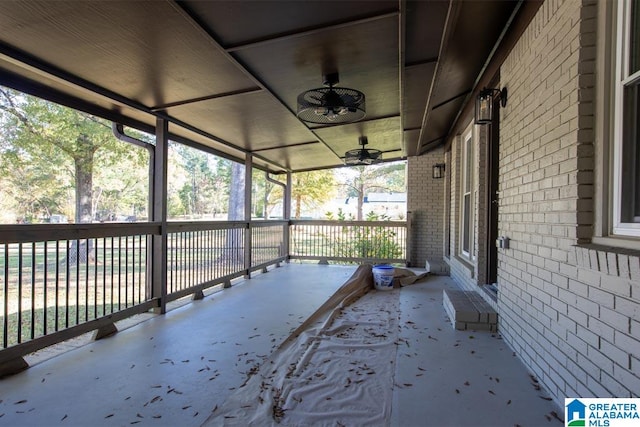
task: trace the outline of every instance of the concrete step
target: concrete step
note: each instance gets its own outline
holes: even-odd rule
[[[451,290],[444,289],[443,294],[443,303],[445,310],[451,321],[453,326],[457,330],[485,330],[493,332],[497,332],[497,326],[498,316],[496,311],[482,298],[478,292],[473,291]]]

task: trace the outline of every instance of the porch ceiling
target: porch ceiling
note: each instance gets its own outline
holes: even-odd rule
[[[85,108],[91,105],[111,118],[153,126],[157,116],[168,118],[173,135],[190,139],[238,159],[251,152],[256,166],[275,172],[297,171],[340,166],[345,151],[358,147],[358,136],[368,136],[369,147],[383,150],[385,161],[421,154],[444,143],[446,137],[474,87],[478,75],[518,2],[494,1],[279,1],[43,1],[0,1],[0,83]],[[360,123],[329,126],[307,125],[296,117],[296,97],[302,91],[322,86],[322,73],[338,71],[341,85],[365,92],[367,116]]]

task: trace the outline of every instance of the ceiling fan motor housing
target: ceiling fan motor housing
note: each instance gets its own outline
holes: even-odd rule
[[[356,122],[363,119],[366,115],[365,100],[365,95],[358,90],[332,86],[338,83],[338,73],[332,73],[323,76],[323,84],[327,87],[312,89],[304,92],[299,95],[297,99],[297,117],[305,122],[317,124],[339,124]]]

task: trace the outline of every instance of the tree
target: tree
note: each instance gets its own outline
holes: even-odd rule
[[[249,218],[245,218],[245,165],[236,162],[232,162],[231,166],[229,199],[228,214],[228,220],[232,221],[235,220],[249,220]]]
[[[75,208],[73,213],[77,222],[91,222],[94,213],[93,194],[94,170],[98,151],[108,151],[112,154],[122,154],[126,148],[112,136],[110,123],[90,114],[74,110],[5,88],[0,87],[0,112],[2,112],[3,138],[3,168],[17,170],[24,167],[24,161],[33,165],[33,176],[39,179],[28,179],[26,184],[42,188],[42,182],[37,180],[46,179],[52,187],[59,187],[60,182],[75,190]],[[54,193],[53,198],[42,197],[38,198],[39,210],[47,215],[61,200]],[[34,188],[25,187],[25,181],[12,183],[17,188],[25,188],[25,192],[38,193]]]
[[[357,221],[363,221],[363,214],[364,198],[367,193],[376,190],[382,192],[395,192],[404,191],[405,171],[405,162],[395,162],[386,164],[367,166],[355,166],[341,171],[342,186],[347,189],[347,196],[356,198],[357,202]]]
[[[305,206],[310,207],[319,205],[330,199],[335,191],[336,182],[333,171],[329,170],[318,170],[320,171],[303,172],[292,174],[292,202],[295,208],[294,213],[294,218],[300,219],[302,210]]]

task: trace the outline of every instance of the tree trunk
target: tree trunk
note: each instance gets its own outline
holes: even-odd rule
[[[75,194],[76,202],[75,223],[88,223],[92,222],[93,213],[92,210],[92,189],[93,167],[93,158],[94,152],[91,144],[86,135],[80,135],[78,143],[78,147],[86,147],[86,149],[80,151],[74,159],[75,169]]]
[[[246,220],[244,208],[245,204],[244,196],[245,192],[245,180],[244,165],[239,163],[233,162],[231,168],[231,176],[229,200],[228,213],[228,221],[241,220]],[[226,249],[223,253],[222,258],[233,263],[238,268],[243,268],[244,264],[244,249],[243,251],[244,242],[241,229],[232,229],[227,231],[226,245]]]
[[[75,195],[76,202],[75,223],[91,223],[94,215],[92,210],[93,206],[92,201],[92,187],[93,169],[94,151],[93,144],[86,135],[80,135],[78,141],[78,151],[76,157],[74,157],[75,171]],[[78,241],[77,239],[72,242],[68,258],[71,263],[79,262],[84,263],[94,259],[94,245],[92,239]]]
[[[358,189],[357,206],[357,220],[362,222],[363,218],[363,214],[364,196],[364,192],[365,190],[363,185],[360,185]]]
[[[295,197],[296,201],[296,207],[294,217],[296,219],[300,219],[301,213],[301,206],[302,200],[301,202],[302,197],[299,195],[298,195]]]
[[[244,194],[245,180],[244,165],[233,162],[231,168],[231,173],[230,192],[229,199],[228,220],[245,220],[244,215],[245,215],[244,208]]]

